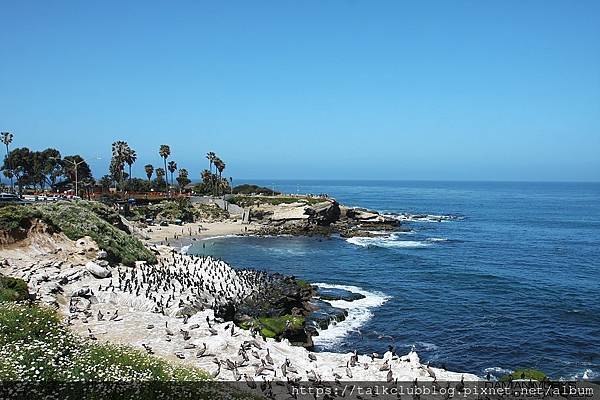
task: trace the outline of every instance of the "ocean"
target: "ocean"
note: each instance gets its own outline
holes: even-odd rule
[[[363,300],[332,302],[349,310],[348,319],[320,332],[315,342],[319,350],[347,352],[357,350],[361,353],[384,352],[390,344],[403,354],[414,348],[424,362],[454,370],[499,377],[515,369],[525,367],[539,369],[554,378],[577,378],[592,379],[600,377],[600,183],[427,182],[321,181],[252,181],[288,193],[326,193],[346,205],[370,208],[399,218],[410,231],[373,238],[243,237],[215,238],[190,247],[190,253],[215,255],[237,267],[247,267],[293,275],[324,287],[344,288],[367,295]]]

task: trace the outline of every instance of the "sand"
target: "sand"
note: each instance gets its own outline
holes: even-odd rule
[[[243,225],[241,221],[225,220],[224,221],[187,223],[183,225],[153,226],[145,228],[135,228],[135,233],[140,234],[146,243],[168,244],[177,245],[186,239],[195,238],[201,240],[216,237],[231,235],[242,235],[251,233],[259,229],[261,225],[253,223]]]

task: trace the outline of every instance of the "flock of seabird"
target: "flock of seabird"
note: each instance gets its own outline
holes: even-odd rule
[[[224,261],[208,256],[191,256],[172,251],[168,257],[160,257],[157,265],[140,264],[137,268],[117,267],[115,276],[107,285],[101,286],[97,290],[107,292],[122,292],[139,297],[153,304],[150,311],[169,316],[173,312],[185,313],[186,307],[194,310],[215,309],[233,304],[237,304],[243,299],[257,295],[271,284],[274,279],[264,271],[248,270],[237,270],[232,268]]]
[[[249,388],[260,388],[267,397],[275,384],[291,387],[302,381],[309,381],[315,384],[338,384],[343,380],[350,380],[366,376],[364,370],[372,369],[368,376],[386,376],[387,383],[393,383],[406,374],[406,367],[421,369],[416,375],[435,382],[437,378],[434,370],[430,367],[412,363],[408,356],[400,357],[390,348],[381,358],[377,353],[359,357],[356,351],[338,365],[331,365],[331,359],[327,362],[318,362],[319,355],[299,349],[295,350],[296,355],[281,353],[274,357],[265,338],[260,336],[255,328],[242,336],[233,322],[227,323],[209,311],[191,318],[195,313],[237,303],[249,296],[257,296],[271,284],[274,278],[265,272],[252,270],[235,270],[223,261],[209,256],[193,256],[172,251],[160,256],[156,265],[139,264],[136,268],[118,267],[113,270],[112,277],[100,280],[95,294],[102,303],[112,303],[117,306],[134,302],[144,310],[159,314],[165,321],[164,327],[147,324],[145,328],[159,334],[167,343],[176,338],[174,355],[181,359],[192,358],[210,360],[217,366],[211,371],[212,377],[226,380],[245,381]],[[118,309],[103,313],[99,308],[96,315],[85,309],[83,321],[94,319],[108,323],[122,319]],[[237,350],[219,351],[206,345],[215,336],[226,338],[226,347],[237,346]],[[153,355],[154,349],[147,343],[142,343],[146,352]],[[179,317],[178,327],[170,326],[169,320]],[[88,327],[89,339],[97,340],[95,333]],[[82,312],[71,307],[72,313]]]

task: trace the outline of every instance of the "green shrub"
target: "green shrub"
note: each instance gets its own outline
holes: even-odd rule
[[[0,275],[0,301],[22,301],[27,300],[29,296],[28,291],[27,284],[24,280],[17,278],[9,277]]]
[[[35,208],[22,205],[4,205],[0,207],[0,230],[2,231],[15,232],[21,230],[27,230],[31,225],[31,220],[34,218],[41,218],[41,212]]]
[[[44,220],[56,227],[72,240],[76,240],[84,236],[89,236],[96,242],[99,247],[107,252],[109,261],[122,263],[126,265],[134,265],[136,260],[154,263],[156,259],[153,253],[144,246],[138,239],[119,229],[97,215],[89,204],[90,202],[81,201],[76,203],[70,202],[62,202],[40,206]]]
[[[29,228],[32,218],[39,218],[54,229],[63,233],[72,240],[77,240],[84,236],[90,236],[100,248],[107,251],[109,261],[122,263],[126,265],[133,265],[137,260],[155,263],[156,259],[153,253],[149,250],[137,239],[122,229],[121,220],[118,214],[108,207],[98,202],[83,201],[73,202],[61,202],[40,205],[12,206],[0,207],[0,230],[14,234],[19,231],[23,231]]]
[[[266,187],[261,187],[257,185],[247,184],[243,184],[237,186],[233,188],[233,194],[256,195],[256,194],[269,195],[279,195],[281,192],[275,192],[271,189]]]
[[[96,343],[86,340],[70,331],[61,321],[57,313],[53,310],[35,305],[29,305],[10,303],[0,303],[0,381],[7,380],[33,381],[37,380],[60,381],[82,380],[87,381],[114,381],[119,380],[132,381],[195,381],[208,379],[206,372],[200,369],[174,364],[131,347],[104,343]]]

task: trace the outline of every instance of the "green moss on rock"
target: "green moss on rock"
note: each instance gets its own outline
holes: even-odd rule
[[[499,380],[503,381],[507,381],[519,379],[542,381],[542,380],[546,379],[546,374],[541,371],[533,369],[524,368],[522,369],[516,369],[513,373],[505,375]]]
[[[244,322],[240,324],[240,328],[247,329],[251,327],[258,327],[260,330],[262,335],[269,338],[280,338],[286,329],[286,325],[289,321],[291,330],[303,329],[305,319],[301,316],[284,315],[277,317],[262,317],[249,321]]]

